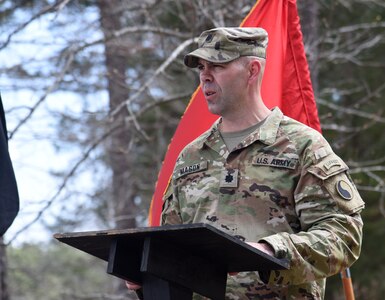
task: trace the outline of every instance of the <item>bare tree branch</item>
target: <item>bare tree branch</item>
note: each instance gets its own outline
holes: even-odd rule
[[[11,239],[10,238],[9,244],[11,243],[22,233],[41,218],[45,211],[57,200],[59,196],[66,186],[68,182],[74,175],[79,168],[89,157],[93,150],[97,148],[98,145],[111,135],[111,133],[118,129],[122,127],[122,124],[116,124],[107,131],[98,139],[88,147],[81,157],[75,164],[67,174],[58,188],[55,194],[48,200],[46,202],[43,208],[39,211],[34,219],[28,223],[24,225],[21,229],[17,231]]]
[[[71,65],[73,61],[74,58],[73,53],[70,53],[66,60],[65,64],[60,73],[56,78],[54,82],[48,88],[35,104],[33,107],[31,107],[29,112],[18,124],[9,135],[10,140],[14,135],[20,128],[22,126],[28,121],[39,106],[46,100],[47,96],[51,94],[59,86]]]
[[[161,66],[155,70],[154,74],[143,84],[139,90],[128,99],[120,105],[113,111],[110,114],[110,118],[114,118],[115,115],[119,114],[121,110],[125,107],[126,107],[128,111],[130,111],[130,107],[129,107],[133,101],[137,99],[144,91],[150,87],[150,86],[154,81],[176,58],[184,49],[197,40],[196,38],[192,38],[185,41],[176,48]]]
[[[362,167],[357,167],[351,170],[350,171],[351,174],[361,173],[372,172],[376,172],[381,171],[381,172],[385,171],[385,166],[380,166],[376,165],[378,166]]]
[[[385,163],[385,156],[380,158],[368,161],[364,161],[358,162],[349,161],[346,163],[350,166],[355,167],[364,167],[383,164]]]
[[[365,169],[364,173],[369,177],[377,182],[377,185],[373,186],[357,186],[359,189],[367,191],[378,192],[380,193],[379,202],[379,210],[381,214],[385,217],[385,181],[379,176],[371,171],[367,169]],[[374,169],[377,171],[377,168]]]
[[[173,36],[186,39],[190,37],[190,34],[179,32],[181,31],[166,29],[161,27],[157,27],[149,26],[143,25],[145,26],[140,26],[126,27],[120,30],[114,32],[106,37],[101,38],[90,42],[84,43],[76,48],[75,52],[79,52],[94,45],[103,44],[110,40],[123,37],[128,34],[139,33],[155,33],[157,34]]]
[[[360,127],[350,127],[343,125],[332,123],[323,123],[322,125],[322,129],[325,130],[333,130],[342,133],[355,133],[360,131],[364,128]]]
[[[373,22],[371,23],[363,23],[357,24],[341,27],[335,30],[331,30],[328,32],[328,36],[339,35],[343,33],[348,33],[356,31],[364,30],[368,30],[375,29],[385,28],[385,22]]]
[[[219,20],[215,19],[217,18],[212,18],[212,13],[210,10],[211,7],[207,5],[208,4],[203,2],[205,1],[199,0],[198,2],[198,6],[200,10],[200,11],[207,19],[212,20],[214,27],[223,27],[224,25],[223,21],[223,17]]]
[[[7,47],[14,35],[15,35],[26,27],[35,20],[39,18],[47,13],[56,11],[60,11],[70,0],[58,0],[57,2],[51,5],[49,5],[40,10],[40,11],[25,22],[20,25],[13,31],[9,34],[5,42],[1,45],[0,46],[0,51],[6,47]]]
[[[385,118],[380,116],[380,115],[373,114],[362,111],[356,109],[344,107],[338,105],[325,100],[319,98],[318,100],[317,98],[317,103],[328,107],[337,111],[342,112],[348,114],[355,115],[364,118],[377,121],[377,122],[381,123],[385,123]]]
[[[193,91],[189,91],[184,93],[174,95],[170,95],[166,97],[162,98],[150,103],[148,103],[139,110],[135,115],[137,117],[141,116],[143,114],[154,107],[165,103],[183,99],[187,97],[191,97],[193,93]],[[127,119],[130,120],[130,118]]]

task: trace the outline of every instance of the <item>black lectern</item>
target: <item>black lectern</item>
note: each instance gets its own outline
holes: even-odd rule
[[[215,300],[224,299],[227,273],[231,272],[252,271],[263,271],[288,268],[288,261],[272,257],[229,235],[208,224],[188,224],[167,226],[129,229],[54,234],[54,237],[60,241],[108,262],[107,273],[143,285],[144,300],[191,300],[193,291]]]

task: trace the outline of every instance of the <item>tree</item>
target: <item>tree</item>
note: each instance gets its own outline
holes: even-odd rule
[[[6,242],[12,245],[35,230],[58,231],[70,231],[146,225],[147,212],[157,175],[170,139],[190,97],[198,83],[196,74],[182,66],[182,57],[192,46],[195,38],[202,30],[216,26],[238,26],[256,1],[172,0],[117,1],[75,0],[42,1],[20,0],[14,1],[4,0],[0,11],[3,22],[0,44],[0,82],[9,125],[11,153],[16,152],[14,161],[21,192],[22,208],[16,230],[6,235]],[[372,247],[381,237],[384,226],[384,175],[381,133],[384,125],[382,98],[384,94],[382,71],[384,66],[382,33],[384,26],[384,4],[379,0],[363,0],[341,1],[320,0],[316,1],[300,1],[304,37],[315,88],[323,132],[338,154],[346,160],[368,207],[364,213],[365,229],[363,254],[352,270],[358,295],[366,293],[364,286],[379,286],[382,267],[374,262],[381,260],[383,251],[373,252],[381,246]],[[378,288],[370,290],[372,299],[382,291]],[[30,174],[30,165],[42,171]],[[330,299],[337,299],[334,289],[330,290]],[[367,270],[368,264],[371,268],[371,275]],[[16,265],[10,261],[11,268]]]
[[[8,252],[10,261],[9,284],[12,291],[12,299],[18,300],[18,299],[71,300],[82,299],[105,300],[109,299],[119,300],[128,299],[129,295],[128,291],[121,292],[120,295],[116,295],[111,282],[119,282],[122,281],[109,275],[105,272],[106,268],[106,263],[81,252],[75,251],[69,247],[59,247],[55,243],[41,245],[29,244],[24,244],[17,247],[11,247]]]
[[[0,237],[0,299],[3,300],[7,300],[9,299],[8,278],[8,269],[6,252],[6,248],[2,237]]]
[[[116,226],[119,228],[131,228],[136,226],[135,217],[136,213],[134,200],[135,188],[135,180],[131,176],[131,159],[129,151],[130,137],[130,133],[124,125],[125,120],[128,116],[127,110],[120,110],[113,118],[113,124],[117,123],[120,128],[111,134],[109,147],[106,149],[109,157],[109,162],[112,172],[112,201],[115,213]],[[122,23],[124,11],[113,2],[100,0],[98,4],[101,16],[101,26],[106,40],[105,49],[109,99],[109,111],[114,112],[129,96],[129,88],[126,84],[126,77],[125,73],[128,68],[128,62],[126,58],[126,52],[133,41],[125,39],[108,39],[114,32],[120,30],[124,27]]]
[[[8,18],[7,36],[0,48],[5,52],[10,51],[17,42],[24,42],[40,55],[21,57],[19,62],[4,67],[9,90],[27,89],[36,95],[34,101],[23,106],[16,106],[7,112],[21,119],[11,130],[10,135],[14,141],[22,134],[44,108],[50,109],[51,122],[56,123],[59,129],[57,135],[49,137],[61,142],[52,142],[57,152],[71,157],[68,161],[69,168],[53,168],[51,173],[58,180],[57,189],[49,198],[40,201],[35,216],[20,229],[12,240],[42,220],[50,231],[66,231],[93,226],[120,227],[135,226],[137,221],[144,225],[157,173],[172,133],[197,82],[196,75],[192,72],[185,73],[181,67],[181,55],[194,42],[194,38],[203,28],[226,23],[239,24],[251,6],[245,1],[231,4],[213,1],[143,1],[139,4],[124,0],[112,7],[109,1],[61,1],[36,4],[32,1],[7,2],[6,11]],[[23,34],[37,22],[41,22],[48,37],[30,40],[29,36]],[[60,110],[48,103],[63,94],[67,97],[75,97],[76,106],[68,106]],[[99,98],[103,91],[108,91],[108,105],[96,107],[87,97]],[[86,189],[80,184],[93,171],[91,187]],[[42,51],[44,45],[49,45],[49,53]],[[135,212],[140,205],[140,214]],[[47,221],[47,214],[51,220]]]
[[[350,170],[366,203],[366,208],[363,213],[364,223],[364,240],[361,258],[351,269],[357,298],[378,299],[383,292],[382,288],[368,289],[367,286],[378,287],[380,281],[378,275],[384,270],[376,263],[382,260],[381,250],[370,241],[377,241],[384,225],[384,180],[383,155],[379,149],[383,147],[383,141],[375,137],[384,127],[382,101],[384,84],[379,78],[385,60],[377,55],[384,47],[382,40],[384,5],[382,1],[356,1],[332,1],[302,2],[303,26],[308,55],[316,91],[323,132],[338,154],[348,162]],[[336,276],[328,281],[327,299],[342,299],[340,279]],[[375,247],[379,251],[372,252]]]

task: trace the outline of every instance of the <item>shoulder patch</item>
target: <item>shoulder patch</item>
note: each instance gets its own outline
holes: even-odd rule
[[[336,182],[336,189],[338,193],[343,199],[347,200],[351,200],[353,197],[353,189],[351,185],[348,181],[344,180],[340,180]]]
[[[330,196],[336,204],[339,209],[348,214],[352,214],[360,211],[364,208],[365,204],[360,195],[354,184],[350,179],[350,177],[347,172],[343,172],[336,175],[325,180],[323,184],[326,190],[329,192]]]
[[[336,158],[333,158],[329,160],[324,163],[324,168],[326,168],[328,170],[335,166],[341,166],[342,164],[341,165],[341,160]]]
[[[335,156],[334,154],[329,157],[327,157],[316,164],[309,167],[307,171],[311,173],[322,180],[325,180],[329,178],[345,171],[349,169],[347,165],[336,155]]]

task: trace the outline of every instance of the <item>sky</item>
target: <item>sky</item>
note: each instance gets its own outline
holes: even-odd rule
[[[56,120],[49,113],[53,108],[57,111],[67,111],[81,105],[81,101],[75,97],[58,94],[48,98],[39,110],[33,116],[26,125],[20,128],[9,142],[9,151],[12,160],[17,181],[20,199],[20,211],[15,221],[5,236],[6,242],[10,240],[14,243],[47,241],[52,238],[40,221],[36,223],[28,230],[18,235],[14,241],[15,234],[34,219],[39,211],[46,205],[46,201],[52,198],[62,181],[50,174],[54,172],[62,172],[74,164],[79,154],[79,148],[67,148],[63,150],[57,150],[56,145],[61,142],[56,140]],[[2,92],[3,103],[6,114],[8,132],[12,131],[18,123],[23,110],[18,111],[14,107],[30,106],[32,102],[24,99],[33,99],[32,95],[10,92]],[[55,216],[60,215],[62,207],[60,196],[56,201],[42,216],[42,222],[49,224],[53,222]],[[91,172],[87,172],[79,178],[76,184],[84,189],[93,188]]]
[[[56,91],[47,97],[37,108],[30,119],[14,133],[9,142],[9,150],[13,164],[18,185],[21,211],[5,236],[5,241],[15,243],[49,241],[52,237],[43,224],[51,224],[55,217],[63,213],[63,198],[59,197],[56,203],[43,213],[41,220],[15,238],[15,234],[27,224],[31,222],[45,205],[47,200],[52,198],[62,181],[51,174],[55,172],[65,172],[76,162],[76,158],[81,154],[80,149],[61,144],[57,134],[58,126],[57,113],[64,112],[71,114],[78,115],[82,112],[84,101],[87,101],[90,112],[99,111],[107,106],[108,101],[106,92],[86,96],[60,91]],[[44,74],[48,74],[54,64],[53,58],[60,52],[67,41],[68,36],[82,42],[87,39],[91,40],[100,38],[100,33],[89,27],[89,32],[78,33],[79,27],[76,21],[94,23],[98,16],[96,10],[85,10],[85,14],[80,21],[75,14],[73,23],[61,14],[51,13],[37,19],[13,36],[9,45],[5,48],[0,50],[0,89],[7,122],[8,132],[12,134],[20,121],[28,115],[30,109],[43,97],[48,87],[54,82],[54,78],[44,78]],[[41,79],[36,79],[32,82],[19,79],[15,81],[11,70],[23,68],[26,72],[43,74]],[[74,184],[85,190],[93,185],[92,174],[84,172]],[[5,24],[0,35],[0,46],[5,42],[7,35],[16,28]],[[31,17],[24,12],[20,10],[15,12],[14,21],[20,24]],[[65,23],[65,30],[50,30],[51,24],[60,27]]]

